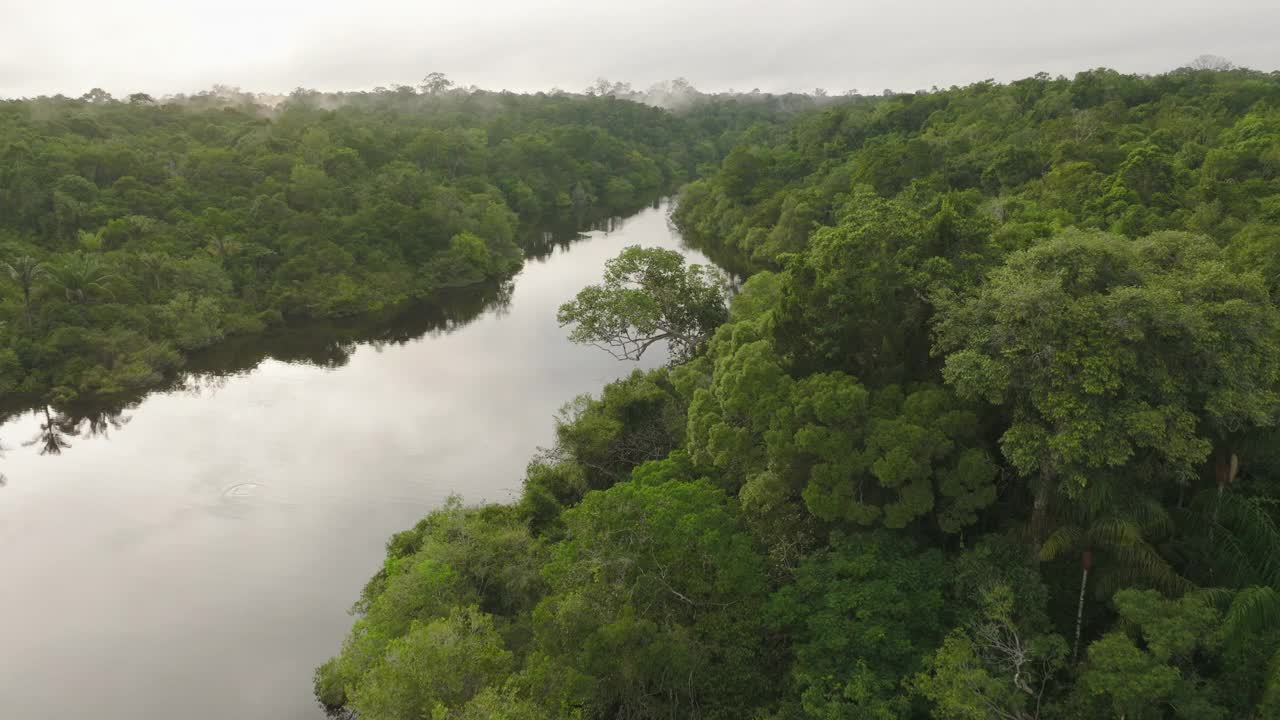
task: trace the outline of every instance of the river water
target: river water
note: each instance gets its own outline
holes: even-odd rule
[[[592,392],[635,367],[594,348],[571,345],[555,321],[556,308],[583,286],[599,280],[604,262],[629,244],[679,249],[703,264],[706,258],[683,247],[663,208],[652,208],[574,241],[546,246],[505,289],[464,293],[442,305],[413,309],[374,328],[328,327],[227,344],[195,360],[193,374],[174,389],[152,394],[120,412],[69,414],[41,409],[12,417],[0,427],[5,487],[0,488],[0,718],[313,720],[324,717],[310,694],[313,668],[337,651],[352,619],[346,612],[382,559],[385,541],[455,493],[468,502],[507,501],[518,492],[524,467],[538,447],[552,442],[554,412],[578,393]],[[664,362],[656,351],[641,366]]]

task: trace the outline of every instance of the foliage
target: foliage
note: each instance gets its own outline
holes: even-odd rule
[[[568,405],[556,424],[556,443],[530,464],[517,505],[466,509],[453,504],[390,544],[387,566],[368,585],[343,653],[317,672],[317,696],[336,713],[376,696],[401,716],[459,717],[686,718],[936,718],[944,720],[1273,718],[1280,707],[1280,493],[1275,421],[1280,402],[1276,251],[1280,213],[1280,82],[1274,74],[1199,67],[1143,78],[1103,70],[845,102],[737,133],[684,189],[674,218],[688,240],[753,274],[726,304],[718,279],[668,253],[631,248],[609,264],[605,279],[560,311],[574,339],[608,345],[633,358],[658,339],[676,340],[670,366],[625,378]],[[70,245],[99,189],[73,179],[56,184],[59,208],[48,228]],[[449,657],[448,629],[463,619],[484,627],[453,668],[429,679],[399,662],[400,648],[416,647],[424,664]],[[566,210],[639,187],[625,172],[614,182],[560,185],[553,203]],[[459,228],[442,237],[461,267],[501,256],[477,229]],[[515,204],[540,202],[541,185],[520,177],[500,186]],[[301,174],[296,203],[338,192],[313,173]],[[461,136],[457,153],[430,156],[465,168],[483,143]],[[234,267],[257,239],[227,242],[218,262]],[[133,231],[121,223],[101,234],[106,256]],[[167,304],[182,290],[157,267],[153,277]],[[90,293],[66,312],[91,313],[108,295]],[[10,303],[9,338],[22,335],[21,302]],[[415,643],[429,625],[443,642],[432,654]],[[630,92],[602,82],[597,99]]]
[[[943,626],[944,592],[948,577],[945,559],[938,550],[920,548],[908,540],[881,532],[836,538],[829,547],[806,560],[797,571],[794,582],[779,590],[771,600],[770,615],[792,638],[794,656],[790,675],[800,707],[797,716],[820,718],[860,717],[889,719],[911,715],[911,698],[900,683],[918,669],[921,657],[937,645]]]
[[[1004,404],[1014,421],[1001,440],[1005,454],[1020,472],[1060,483],[1071,492],[1090,483],[1090,477],[1148,454],[1169,468],[1169,478],[1190,477],[1207,456],[1215,436],[1246,426],[1270,424],[1276,409],[1278,314],[1258,276],[1229,269],[1210,238],[1165,232],[1134,241],[1106,234],[1070,232],[1010,256],[970,298],[944,303],[938,327],[938,348],[948,353],[944,377],[966,395]]]
[[[715,329],[727,319],[727,306],[724,298],[726,282],[716,269],[697,265],[685,267],[684,257],[676,251],[632,246],[607,262],[603,284],[584,288],[575,299],[561,306],[557,316],[561,325],[575,325],[569,336],[572,341],[602,347],[619,359],[639,360],[654,343],[664,342],[673,363],[692,359]]]
[[[88,401],[147,389],[161,381],[172,364],[150,361],[198,349],[232,333],[263,331],[268,325],[378,313],[407,300],[432,297],[447,289],[509,278],[522,265],[524,239],[551,226],[575,226],[642,207],[720,156],[720,136],[772,117],[764,108],[733,107],[715,100],[684,116],[616,98],[452,90],[447,77],[426,77],[421,95],[408,88],[329,96],[300,89],[275,106],[257,105],[250,96],[205,95],[154,102],[119,101],[100,91],[78,100],[58,96],[0,102],[0,306],[3,352],[18,361],[14,385],[31,400]]]

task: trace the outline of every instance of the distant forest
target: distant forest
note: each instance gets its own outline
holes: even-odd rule
[[[156,99],[140,92],[119,100],[98,88],[77,99],[54,97],[0,101],[0,281],[0,394],[32,402],[85,403],[134,394],[161,383],[191,352],[232,335],[262,332],[299,319],[351,316],[378,311],[447,289],[506,278],[520,267],[528,241],[547,229],[632,212],[713,168],[745,129],[815,104],[805,96],[740,100],[705,96],[677,83],[691,110],[679,115],[607,95],[520,95],[459,89],[435,73],[418,88],[404,86],[365,93],[327,94],[304,90],[273,99],[222,88],[198,95]]]

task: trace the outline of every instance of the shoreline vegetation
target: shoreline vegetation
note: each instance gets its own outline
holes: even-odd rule
[[[180,362],[165,370],[150,384],[140,385],[109,395],[94,395],[61,399],[57,404],[68,418],[117,415],[149,394],[179,388],[187,375],[217,377],[248,371],[269,357],[286,362],[298,362],[329,367],[340,367],[357,344],[410,341],[430,332],[444,331],[466,323],[509,295],[518,266],[502,276],[483,279],[471,284],[440,288],[423,297],[408,298],[380,308],[329,317],[302,317],[269,326],[245,328],[235,333],[228,332],[209,345],[184,350]],[[615,219],[609,218],[583,219],[587,224],[579,231],[572,225],[523,233],[520,245],[525,260],[543,257],[554,249],[574,243],[581,235]],[[0,419],[37,408],[50,400],[37,394],[11,392],[0,396]],[[631,208],[620,211],[621,218],[632,214]]]
[[[515,274],[523,260],[522,235],[547,227],[576,227],[642,207],[713,165],[735,137],[760,120],[786,112],[787,96],[745,102],[682,91],[695,108],[682,115],[608,95],[523,95],[459,89],[435,74],[420,87],[333,94],[302,90],[278,99],[221,89],[206,94],[157,100],[140,93],[119,100],[97,89],[78,99],[55,97],[0,101],[0,395],[65,405],[132,395],[163,383],[190,353],[232,336],[275,331],[291,323],[374,313],[450,289],[494,282]]]
[[[656,338],[678,338],[680,352],[667,367],[633,374],[564,406],[553,446],[531,461],[517,502],[468,507],[455,499],[387,542],[387,558],[362,591],[342,650],[315,672],[316,697],[332,716],[366,719],[840,718],[1006,720],[1274,718],[1280,711],[1280,462],[1276,424],[1280,403],[1280,75],[1214,66],[1139,77],[1102,70],[875,99],[800,113],[742,135],[717,167],[684,186],[674,218],[684,236],[755,269],[727,305],[713,277],[665,254],[630,248],[559,314],[571,338],[635,357]]]

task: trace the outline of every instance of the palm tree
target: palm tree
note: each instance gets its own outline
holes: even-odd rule
[[[1225,615],[1224,628],[1227,642],[1237,647],[1242,647],[1280,626],[1280,590],[1273,586],[1250,586],[1232,594],[1228,610]],[[1268,664],[1264,681],[1263,700],[1266,705],[1280,706],[1280,647],[1276,647]]]
[[[53,272],[54,279],[64,290],[69,301],[79,303],[86,303],[94,292],[111,295],[106,283],[115,276],[104,268],[99,256],[77,252]]]
[[[66,439],[66,435],[75,435],[74,428],[66,428],[62,416],[54,417],[49,406],[45,405],[43,409],[45,420],[40,426],[40,432],[24,445],[29,446],[39,444],[40,448],[39,455],[59,455],[64,450],[71,447],[71,443]]]
[[[143,293],[150,302],[153,292],[161,290],[174,274],[174,268],[170,257],[164,253],[148,253],[139,254],[135,261],[143,280]]]
[[[104,248],[104,243],[103,236],[101,231],[96,231],[78,230],[78,242],[81,249],[90,252],[101,252]]]
[[[1224,493],[1220,481],[1217,488],[1208,489],[1198,494],[1183,513],[1187,527],[1198,531],[1184,542],[1191,566],[1200,568],[1200,574],[1218,587],[1205,591],[1209,600],[1224,611],[1225,639],[1233,646],[1244,647],[1280,627],[1280,526],[1277,522],[1275,500]],[[1272,649],[1272,659],[1267,669],[1264,701],[1280,707],[1280,645]]]
[[[31,309],[33,292],[39,280],[47,274],[47,267],[42,263],[29,256],[21,256],[10,262],[5,262],[2,266],[9,276],[19,287],[22,293],[24,309],[24,315],[28,332],[32,325]]]
[[[1078,658],[1087,590],[1093,568],[1101,561],[1094,591],[1100,597],[1106,597],[1123,587],[1138,584],[1151,586],[1168,594],[1179,594],[1195,588],[1191,582],[1179,575],[1147,538],[1171,532],[1173,522],[1161,504],[1151,499],[1138,499],[1125,502],[1106,502],[1101,505],[1105,510],[1096,511],[1078,505],[1073,507],[1076,516],[1073,521],[1059,525],[1044,541],[1039,550],[1040,560],[1050,561],[1073,553],[1080,558],[1081,574],[1073,647],[1073,659]]]

